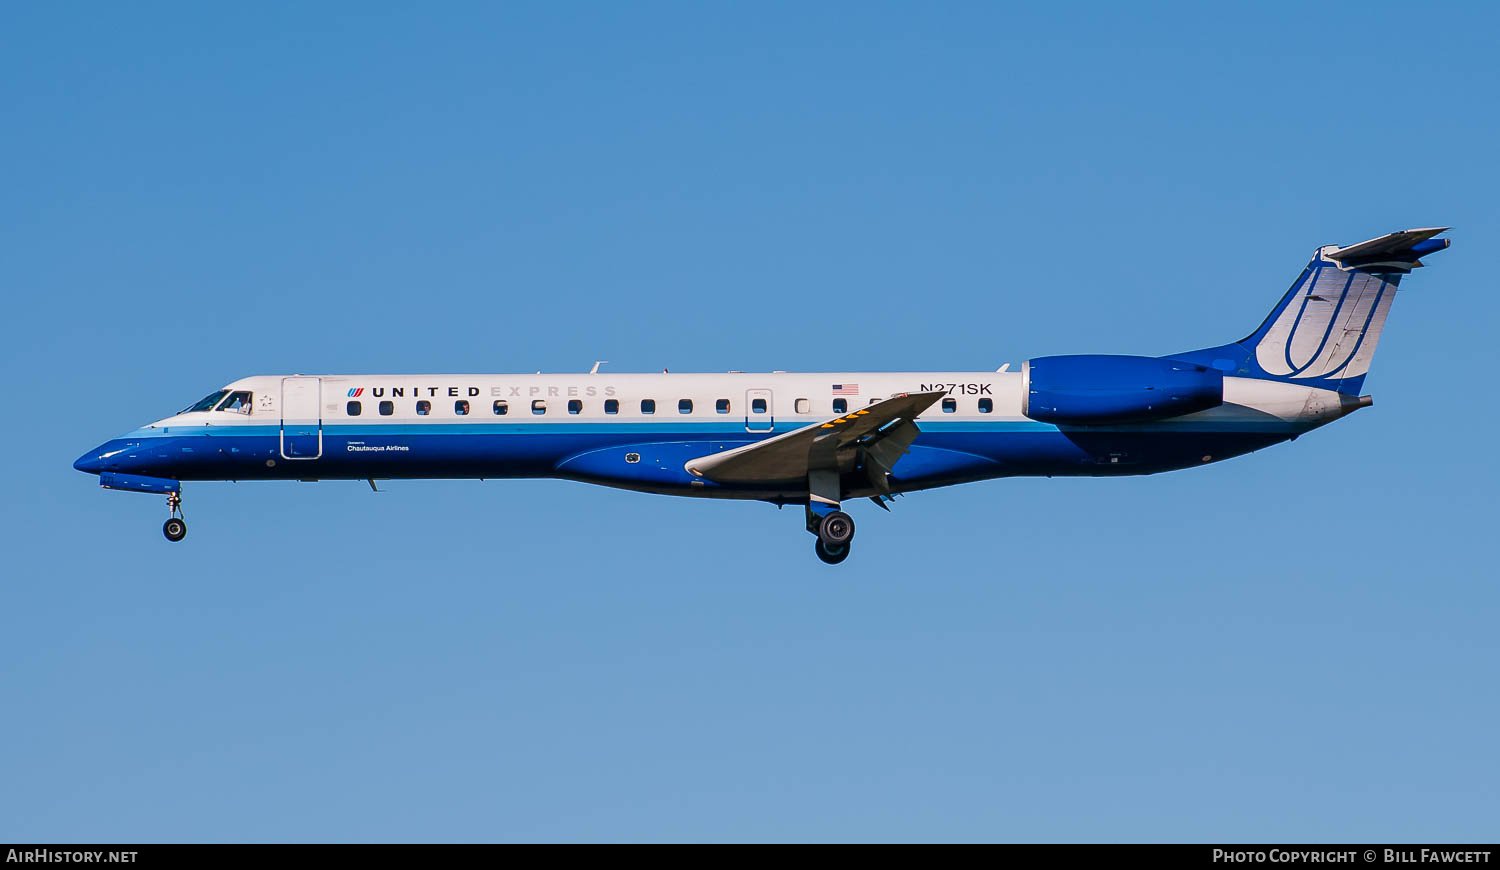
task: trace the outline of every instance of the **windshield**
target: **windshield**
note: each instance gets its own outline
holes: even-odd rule
[[[216,411],[225,412],[233,412],[243,414],[251,414],[252,393],[248,391],[234,391],[217,407]]]
[[[201,411],[207,411],[213,408],[224,396],[228,394],[229,390],[219,390],[179,412],[180,413],[187,413]]]

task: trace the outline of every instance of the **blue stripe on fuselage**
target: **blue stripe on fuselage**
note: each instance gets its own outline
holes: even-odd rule
[[[769,433],[747,433],[742,420],[716,421],[655,421],[342,423],[323,425],[323,456],[312,460],[288,460],[280,454],[280,425],[180,426],[140,429],[100,447],[100,469],[188,480],[260,479],[461,478],[563,477],[661,490],[715,488],[712,482],[693,479],[681,466],[693,457],[753,443],[807,425],[802,420]],[[891,482],[913,488],[1012,475],[1107,475],[1151,473],[1236,456],[1293,437],[1307,427],[1280,421],[1198,421],[1110,427],[1063,427],[1031,421],[921,420],[922,432]],[[627,452],[640,458],[627,463]]]

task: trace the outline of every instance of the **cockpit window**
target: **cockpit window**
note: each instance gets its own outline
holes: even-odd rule
[[[252,393],[248,391],[236,391],[231,393],[215,410],[246,414],[250,414],[252,405]]]
[[[180,413],[186,413],[204,411],[208,411],[215,407],[228,393],[228,390],[219,390],[205,397],[201,400],[179,412]]]

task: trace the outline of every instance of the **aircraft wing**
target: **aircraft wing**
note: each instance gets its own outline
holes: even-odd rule
[[[689,473],[721,483],[766,483],[804,481],[815,471],[837,471],[852,467],[860,453],[875,487],[885,489],[885,477],[920,432],[913,420],[945,394],[942,390],[933,392],[901,394],[821,423],[817,423],[750,445],[693,459],[684,464]]]

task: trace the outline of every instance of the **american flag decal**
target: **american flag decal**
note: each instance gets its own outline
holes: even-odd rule
[[[859,384],[832,384],[832,394],[835,396],[859,396]]]

